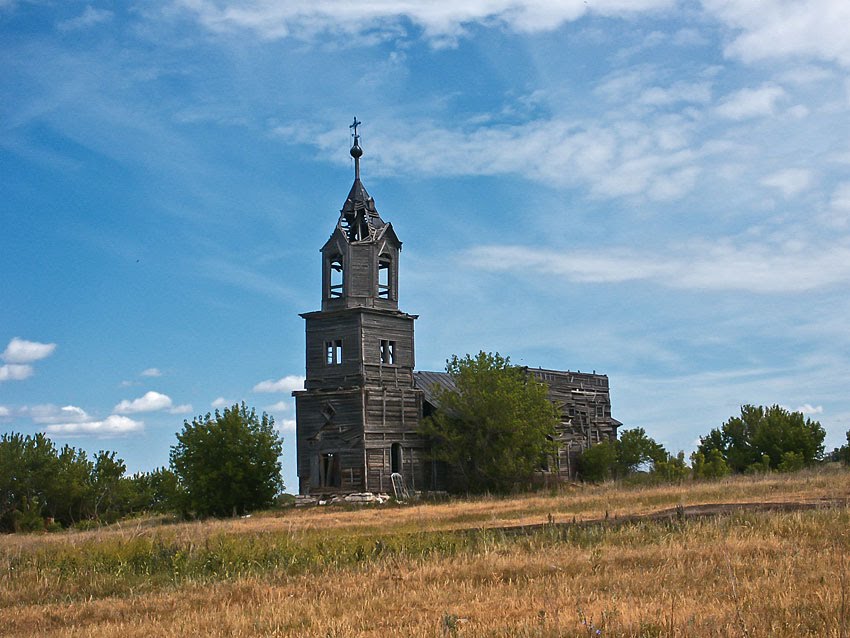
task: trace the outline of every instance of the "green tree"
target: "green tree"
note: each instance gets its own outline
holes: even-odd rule
[[[55,481],[49,486],[46,496],[48,514],[64,526],[72,525],[87,516],[93,516],[93,504],[91,478],[94,467],[84,451],[65,445],[58,453],[58,471]]]
[[[744,472],[750,467],[764,462],[763,457],[768,456],[770,469],[778,469],[785,459],[785,468],[790,467],[790,457],[785,457],[789,451],[801,456],[803,466],[808,466],[820,459],[823,453],[823,441],[826,433],[819,422],[806,418],[799,412],[790,412],[777,404],[770,407],[743,405],[740,417],[733,417],[701,439],[698,451],[708,458],[710,451],[717,450],[734,472]]]
[[[844,466],[850,465],[850,429],[846,433],[846,437],[847,443],[841,447],[834,450],[832,455],[836,461],[840,461]]]
[[[558,419],[557,408],[549,401],[547,387],[509,362],[509,358],[481,351],[474,357],[467,354],[462,360],[455,355],[447,363],[446,370],[454,382],[456,390],[436,388],[435,393],[440,410],[423,420],[420,431],[432,441],[434,458],[445,462],[454,470],[455,490],[475,493],[490,492],[507,492],[530,483],[533,474],[556,449],[552,439]]]
[[[579,474],[584,482],[598,483],[615,478],[618,464],[618,454],[616,442],[608,441],[603,441],[585,449],[579,457]]]
[[[680,482],[689,477],[691,470],[687,465],[685,461],[685,453],[681,451],[675,456],[665,453],[666,458],[662,460],[655,460],[653,467],[653,474],[667,481],[676,482]]]
[[[177,434],[178,443],[170,450],[170,464],[184,495],[182,509],[200,516],[223,516],[241,514],[271,505],[275,497],[283,488],[280,459],[283,441],[275,429],[273,418],[264,413],[258,418],[255,409],[248,410],[244,402],[214,413],[196,417],[192,422],[184,421],[183,430]]]
[[[731,469],[719,449],[711,449],[707,455],[699,451],[694,452],[691,457],[693,477],[697,479],[704,478],[719,478],[731,474]]]
[[[179,488],[176,474],[167,468],[159,468],[151,472],[142,472],[126,478],[129,512],[149,511],[162,513],[180,510],[182,495]]]
[[[123,459],[117,458],[115,452],[100,451],[96,456],[91,476],[91,482],[93,501],[93,512],[94,518],[110,522],[116,520],[127,511],[127,496],[122,479],[126,470]]]
[[[618,476],[623,477],[636,472],[642,467],[653,468],[656,464],[667,460],[667,453],[663,446],[648,436],[643,428],[638,427],[621,432],[616,443]]]

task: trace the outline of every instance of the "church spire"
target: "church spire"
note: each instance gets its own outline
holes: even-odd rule
[[[355,180],[360,180],[360,158],[363,154],[363,150],[359,145],[359,135],[357,131],[357,127],[362,124],[355,116],[353,120],[353,124],[349,126],[353,131],[353,144],[350,150],[350,154],[354,158],[355,166]]]

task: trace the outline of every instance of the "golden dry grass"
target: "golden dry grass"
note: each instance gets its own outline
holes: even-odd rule
[[[670,487],[638,488],[581,488],[555,496],[533,496],[377,510],[301,510],[243,520],[150,527],[126,525],[96,532],[0,538],[0,634],[12,636],[544,636],[659,636],[845,636],[849,590],[846,585],[850,514],[844,506],[794,513],[741,513],[710,519],[544,529],[531,535],[516,537],[480,529],[531,522],[585,520],[650,512],[668,507],[713,502],[815,501],[850,497],[850,472],[825,471]],[[460,533],[447,531],[464,527],[479,530]]]

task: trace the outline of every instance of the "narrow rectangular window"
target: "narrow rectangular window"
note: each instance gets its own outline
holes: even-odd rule
[[[380,340],[380,358],[382,363],[387,364],[396,364],[396,359],[395,355],[396,349],[396,342],[388,340]]]
[[[604,405],[600,404],[599,404],[597,405],[596,406],[596,416],[599,417],[604,417]]]
[[[342,340],[326,341],[325,343],[326,359],[326,365],[334,365],[342,363]]]

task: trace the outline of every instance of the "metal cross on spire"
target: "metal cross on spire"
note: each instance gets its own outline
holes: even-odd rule
[[[363,153],[362,149],[359,145],[359,136],[357,132],[357,127],[362,124],[355,116],[353,120],[353,124],[348,127],[353,130],[353,144],[350,150],[350,154],[354,158],[355,166],[355,179],[359,180],[360,176],[360,167],[359,160]]]

